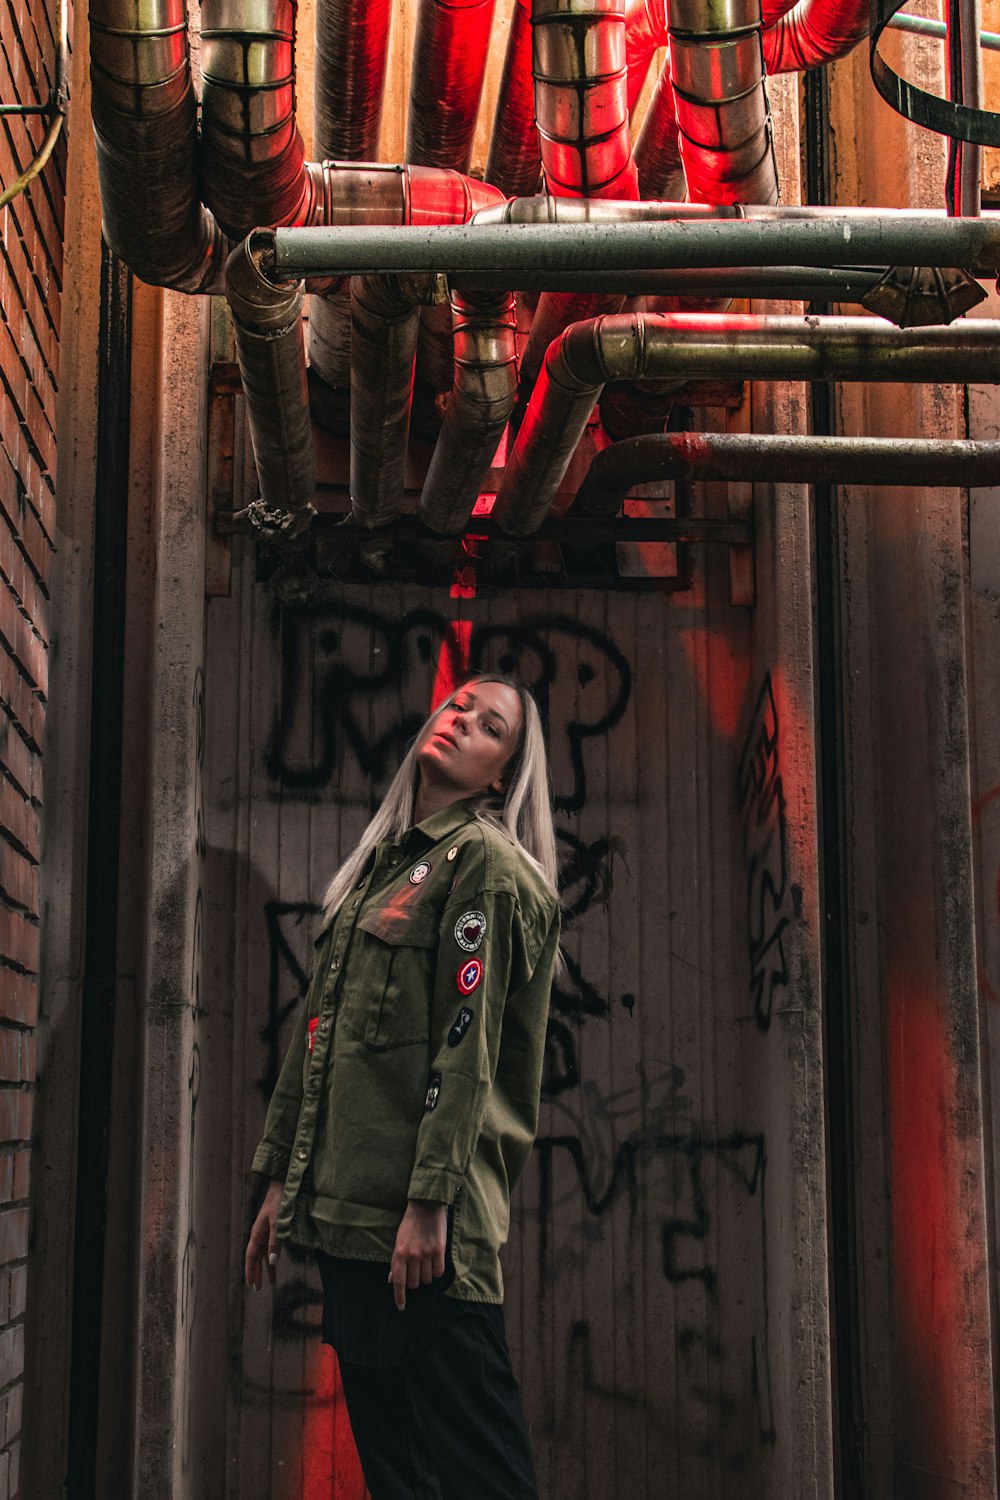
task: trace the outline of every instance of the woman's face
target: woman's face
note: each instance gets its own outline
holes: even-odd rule
[[[490,681],[474,681],[460,689],[451,701],[427,722],[419,737],[416,754],[423,785],[439,792],[452,790],[456,801],[489,790],[502,790],[502,772],[517,748],[521,731],[522,710],[518,693],[506,684]]]

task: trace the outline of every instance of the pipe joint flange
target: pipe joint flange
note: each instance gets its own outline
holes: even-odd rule
[[[254,230],[230,254],[226,262],[225,277],[226,296],[234,316],[240,324],[256,332],[267,334],[280,334],[297,321],[303,307],[303,286],[301,282],[290,283],[273,280],[274,264],[274,236],[272,230]]]

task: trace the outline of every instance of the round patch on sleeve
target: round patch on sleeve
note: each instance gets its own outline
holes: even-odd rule
[[[431,866],[428,862],[422,861],[413,867],[409,875],[409,882],[415,885],[422,883],[426,878],[430,872]]]
[[[475,952],[480,947],[486,932],[486,919],[484,912],[472,910],[462,914],[455,925],[454,932],[455,939],[460,948],[468,952]]]
[[[480,960],[475,958],[469,960],[460,968],[456,977],[457,987],[460,993],[464,995],[469,995],[477,988],[481,981],[483,974],[483,965]]]
[[[459,853],[459,845],[453,845],[447,852],[446,858],[448,862],[453,862]]]

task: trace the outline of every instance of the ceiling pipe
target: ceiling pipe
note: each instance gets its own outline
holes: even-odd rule
[[[307,223],[312,220],[314,199],[313,172],[306,169],[304,146],[295,118],[294,59],[295,0],[257,0],[250,6],[242,0],[201,0],[202,135],[201,153],[203,200],[227,234],[240,240],[256,225]]]
[[[91,105],[95,131],[104,233],[109,245],[141,281],[193,293],[221,290],[223,267],[229,247],[219,226],[200,201],[196,155],[197,105],[191,75],[185,0],[153,0],[140,8],[124,0],[92,0],[90,9]]]
[[[979,319],[954,329],[933,329],[912,333],[891,328],[872,319],[761,317],[706,314],[681,316],[635,314],[595,319],[569,327],[551,347],[518,437],[506,465],[491,517],[511,536],[531,534],[547,514],[604,383],[612,380],[718,378],[781,380],[946,381],[1000,383],[1000,323]]]
[[[454,319],[454,382],[444,422],[433,452],[419,506],[420,517],[431,530],[444,535],[461,533],[468,522],[516,401],[517,385],[515,338],[516,321],[513,293],[453,293],[450,301]]]
[[[798,0],[793,7],[764,28],[763,41],[765,67],[768,74],[809,69],[838,59],[846,55],[868,36],[870,27],[870,0]]]
[[[519,196],[533,193],[537,187],[541,165],[541,154],[534,114],[534,87],[532,72],[531,0],[515,0],[511,18],[505,57],[484,177],[486,181],[495,185],[507,196]]]
[[[265,230],[250,235],[230,254],[225,270],[225,290],[233,316],[237,354],[261,497],[248,508],[247,517],[259,532],[278,545],[293,543],[305,532],[314,513],[315,465],[306,380],[305,353],[301,317],[303,298],[301,285],[276,285],[269,274],[273,258],[273,236]]]
[[[679,133],[668,57],[663,64],[635,143],[634,154],[642,197],[657,199],[682,198],[686,191],[686,182],[680,154]]]
[[[477,115],[483,88],[496,0],[420,0],[411,70],[405,158],[408,163],[468,170]]]
[[[535,111],[547,190],[555,197],[638,199],[638,179],[631,151],[627,89],[626,28],[625,0],[533,0],[532,10]],[[530,335],[521,360],[519,394],[512,423],[517,426],[551,340],[571,321],[618,309],[625,298],[599,294],[541,294],[533,316]]]
[[[633,272],[732,266],[853,266],[901,264],[904,259],[926,265],[960,265],[993,277],[1000,266],[1000,214],[985,211],[981,218],[952,218],[932,210],[852,209],[812,206],[716,205],[713,218],[577,224],[525,224],[512,234],[504,225],[476,224],[399,228],[390,237],[368,226],[346,226],[334,232],[317,226],[274,230],[275,278],[324,277],[380,271],[431,272],[458,279],[468,274],[520,285],[522,277],[543,272],[586,275],[617,271],[624,279]]]
[[[762,58],[760,0],[725,0],[716,6],[705,0],[674,0],[669,15],[669,63],[679,136],[679,146],[690,198],[703,202],[777,203],[779,192]]]
[[[1000,442],[797,435],[789,436],[678,432],[640,435],[617,442],[596,454],[568,513],[604,521],[618,514],[629,491],[639,483],[683,480],[687,482],[721,481],[805,484],[988,487],[1000,484]]]

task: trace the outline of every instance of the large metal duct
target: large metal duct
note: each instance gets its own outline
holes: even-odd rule
[[[673,0],[669,20],[669,61],[679,134],[679,146],[690,198],[704,202],[776,203],[779,195],[762,58],[760,0],[726,0],[714,5],[702,0]]]
[[[185,0],[93,0],[90,11],[92,104],[105,238],[140,280],[189,292],[218,291],[228,247],[219,226],[200,202],[196,156],[196,101],[190,68]]]
[[[369,162],[377,160],[384,91],[390,16],[390,0],[322,0],[315,12],[314,139],[316,156],[324,160]],[[324,297],[314,296],[310,299],[309,338],[310,361],[318,377],[332,388],[346,388],[350,377],[350,289],[347,283]]]
[[[638,180],[630,143],[627,79],[625,0],[533,0],[532,13],[536,117],[547,189],[555,197],[638,199]],[[622,307],[623,296],[543,294],[537,303],[521,365],[519,398],[513,421],[517,425],[550,343],[568,323]]]
[[[837,59],[847,54],[869,35],[871,11],[867,0],[798,0],[794,7],[764,27],[763,44],[765,68],[768,74],[811,68]]]
[[[441,534],[460,534],[468,521],[514,405],[517,389],[514,298],[510,293],[453,293],[451,301],[454,323],[454,381],[445,419],[434,449],[420,501],[420,517],[429,528]]]
[[[467,170],[484,80],[496,0],[420,0],[412,62],[405,156],[407,163]]]
[[[681,160],[677,119],[668,58],[664,61],[635,143],[634,154],[642,197],[653,199],[682,199],[686,193],[686,181]]]
[[[202,61],[202,173],[204,201],[228,235],[240,239],[257,225],[282,225],[310,222],[313,208],[313,175],[306,170],[303,141],[295,121],[294,56],[295,0],[201,0]]]
[[[952,329],[932,329],[913,333],[892,328],[873,319],[764,317],[632,315],[596,319],[568,327],[550,350],[503,477],[491,517],[509,534],[526,535],[536,529],[548,512],[603,384],[611,380],[718,378],[781,380],[948,381],[1000,383],[1000,340],[995,322],[977,321]]]
[[[301,285],[278,285],[268,276],[273,263],[273,237],[265,231],[250,236],[233,251],[226,265],[226,293],[233,315],[237,352],[260,490],[260,501],[249,509],[250,520],[273,541],[291,541],[305,531],[314,513],[315,465],[306,383],[305,353],[301,317],[303,298]]]
[[[484,176],[486,181],[495,185],[507,196],[521,196],[533,193],[537,185],[541,166],[541,155],[534,115],[534,85],[532,75],[532,47],[531,0],[515,0],[510,22],[510,28],[489,150]]]

